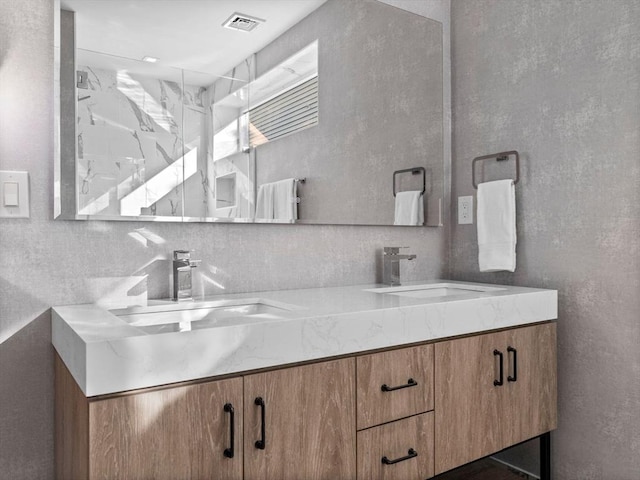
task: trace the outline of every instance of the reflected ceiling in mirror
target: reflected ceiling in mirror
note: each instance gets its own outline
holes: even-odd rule
[[[426,189],[411,207],[424,210],[425,224],[439,225],[444,188],[442,80],[442,26],[437,22],[375,0],[192,1],[124,0],[63,0],[61,19],[60,76],[60,190],[56,197],[58,218],[132,220],[384,225],[422,225],[418,215],[399,223],[396,191]],[[251,32],[228,29],[222,24],[241,15],[257,23]],[[141,61],[151,56],[156,62]]]

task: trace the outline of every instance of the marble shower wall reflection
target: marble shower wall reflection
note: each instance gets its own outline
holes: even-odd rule
[[[235,221],[252,221],[255,204],[254,187],[255,168],[254,155],[250,150],[249,139],[249,121],[247,113],[250,95],[250,85],[253,78],[253,57],[249,57],[229,72],[216,80],[207,90],[209,103],[208,112],[211,123],[210,130],[212,134],[208,140],[208,164],[212,166],[212,176],[214,197],[211,202],[211,212],[208,216],[220,221],[227,219]]]
[[[77,89],[77,159],[78,211],[79,215],[139,217],[196,217],[229,216],[216,209],[214,170],[235,176],[237,185],[249,184],[249,166],[244,154],[233,155],[223,163],[214,164],[214,151],[224,146],[220,124],[214,117],[218,107],[211,107],[217,85],[216,79],[208,75],[145,64],[138,61],[79,51],[78,70],[86,76],[85,85]],[[228,139],[236,151],[239,126],[226,123]]]

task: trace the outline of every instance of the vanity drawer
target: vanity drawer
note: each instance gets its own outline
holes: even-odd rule
[[[433,345],[424,345],[357,357],[357,429],[359,430],[413,415],[419,414],[433,409],[433,363],[434,349]]]
[[[430,412],[396,421],[391,423],[361,431],[357,433],[357,479],[362,480],[391,480],[395,479],[420,480],[432,477],[434,473],[434,439],[433,435],[434,427],[434,412]]]

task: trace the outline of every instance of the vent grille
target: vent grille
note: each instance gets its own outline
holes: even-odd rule
[[[318,124],[318,77],[316,76],[286,91],[249,111],[250,127],[250,144],[254,147],[275,139]]]
[[[223,27],[238,31],[250,32],[257,27],[260,23],[264,23],[266,21],[261,19],[247,15],[238,13],[236,12],[227,19],[222,25]]]

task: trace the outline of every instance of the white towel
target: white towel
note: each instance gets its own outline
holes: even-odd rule
[[[395,202],[395,214],[394,225],[424,225],[424,205],[422,193],[421,191],[404,191],[396,193]]]
[[[295,179],[291,178],[278,181],[273,183],[274,211],[274,219],[291,222],[294,222],[297,218],[297,207],[296,184]]]
[[[256,202],[256,210],[255,219],[266,221],[274,220],[274,223],[288,222],[293,223],[297,218],[297,187],[295,179],[291,178],[275,182],[262,184],[258,190]]]
[[[259,186],[256,202],[256,209],[255,218],[268,220],[274,218],[274,206],[273,183],[266,183]]]
[[[501,180],[479,184],[477,198],[477,226],[479,253],[479,268],[481,272],[507,271],[514,272],[516,267],[516,217],[515,188],[513,180]]]

